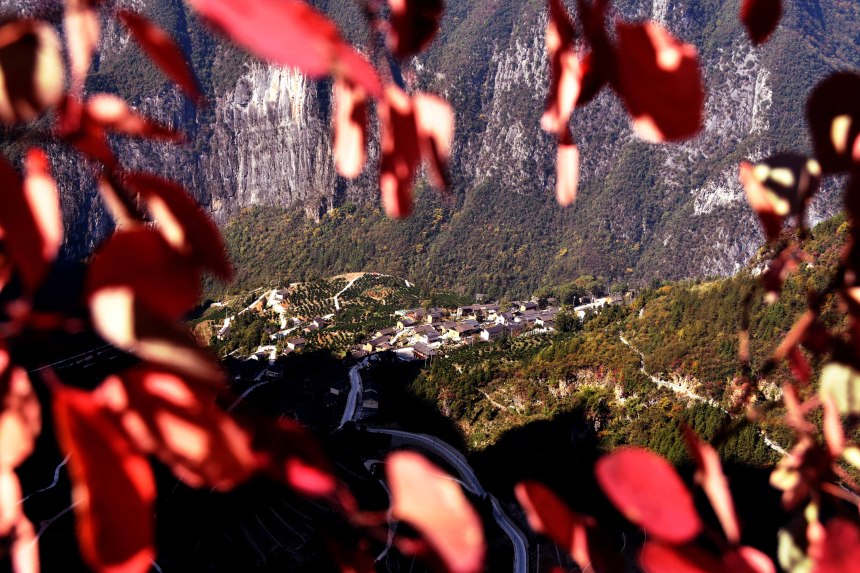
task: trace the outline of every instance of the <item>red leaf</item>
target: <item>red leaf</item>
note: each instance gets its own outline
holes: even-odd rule
[[[671,543],[684,543],[696,537],[701,530],[702,524],[694,506],[692,496],[671,464],[650,451],[634,447],[623,447],[600,459],[595,468],[597,480],[609,498],[629,520],[641,526],[649,534]]]
[[[281,65],[295,67],[310,77],[321,77],[331,73],[342,76],[365,88],[371,96],[381,95],[381,83],[373,66],[342,40],[336,26],[327,18],[301,0],[257,0],[250,2],[243,0],[190,0],[191,6],[205,18],[224,31],[236,42],[262,58]]]
[[[93,325],[100,336],[115,346],[133,354],[147,362],[164,367],[177,374],[199,380],[221,380],[223,375],[217,363],[209,353],[199,348],[188,332],[179,328],[170,321],[137,302],[133,289],[126,287],[100,289],[89,294],[89,306]]]
[[[804,386],[808,384],[811,376],[811,368],[808,362],[799,347],[795,346],[789,351],[788,358],[789,366],[792,374],[797,382]]]
[[[412,209],[412,198],[411,193],[414,176],[420,161],[418,134],[412,101],[407,94],[395,86],[389,84],[378,106],[378,114],[381,132],[380,184],[383,206],[388,216],[398,218],[408,216]]]
[[[729,542],[733,544],[740,543],[740,529],[727,480],[722,469],[717,451],[710,445],[700,440],[690,427],[684,426],[684,437],[690,452],[697,466],[696,480],[703,488],[717,516]]]
[[[751,41],[756,45],[764,43],[776,28],[782,15],[782,0],[744,0],[740,10],[740,20],[746,28]]]
[[[46,162],[39,151],[29,153],[26,162],[30,175],[28,183],[22,184],[18,174],[8,162],[0,157],[0,185],[4,191],[0,195],[0,225],[5,236],[5,247],[20,274],[25,286],[31,291],[36,290],[44,278],[60,246],[62,235],[62,224],[57,219],[59,211],[59,200],[47,170]]]
[[[820,182],[821,169],[817,162],[795,154],[777,154],[753,166],[743,161],[740,166],[740,179],[745,189],[748,202],[758,215],[769,240],[778,236],[785,218],[791,216],[802,216],[809,201],[817,190]]]
[[[579,96],[576,102],[576,107],[582,107],[588,104],[593,98],[597,96],[607,82],[607,76],[603,69],[598,67],[593,51],[584,55],[579,62],[580,68],[580,91]]]
[[[365,90],[361,87],[339,78],[335,83],[334,92],[335,103],[334,120],[334,155],[337,172],[344,177],[353,179],[359,176],[364,166],[366,153],[367,104]]]
[[[515,488],[516,497],[526,514],[530,526],[535,532],[547,535],[558,545],[570,554],[581,568],[585,568],[592,564],[593,558],[589,545],[590,529],[594,528],[596,524],[593,518],[575,513],[569,510],[565,503],[546,487],[538,482],[528,481],[519,483]]]
[[[86,286],[88,295],[91,300],[101,291],[126,290],[150,311],[171,320],[179,319],[197,303],[200,293],[200,274],[189,260],[173,250],[156,230],[145,228],[117,231],[98,250],[89,267]]]
[[[388,0],[391,13],[388,34],[388,44],[393,54],[400,59],[412,56],[420,52],[432,41],[438,30],[440,21],[443,11],[443,2],[439,0]]]
[[[215,393],[220,390],[219,379],[197,381],[192,378],[185,379],[164,369],[147,366],[139,366],[126,371],[121,376],[108,378],[98,390],[104,402],[118,418],[130,441],[143,452],[155,455],[173,470],[175,474],[193,487],[207,486],[221,490],[229,489],[246,480],[256,468],[256,460],[251,448],[251,437],[230,416],[215,405]]]
[[[101,23],[98,12],[95,8],[97,1],[89,0],[65,0],[64,26],[71,69],[71,91],[77,98],[82,95],[86,78],[90,68],[93,54],[99,42],[101,27]]]
[[[574,32],[573,25],[567,12],[560,0],[549,0],[550,15],[546,33],[546,46],[550,60],[551,80],[544,112],[541,121],[542,128],[546,131],[560,135],[567,131],[570,116],[579,99],[582,76],[582,70],[573,46]]]
[[[450,157],[454,133],[454,114],[449,104],[441,98],[429,94],[417,93],[412,99],[421,153],[428,165],[431,180],[438,189],[447,190],[449,184],[447,172],[447,164]]]
[[[31,212],[40,235],[42,247],[41,256],[45,261],[52,261],[56,259],[63,242],[63,225],[59,194],[56,183],[52,176],[49,159],[43,150],[36,148],[30,148],[24,158],[25,175],[23,187],[25,198]]]
[[[576,200],[579,179],[580,161],[580,156],[578,148],[567,136],[559,143],[557,153],[557,164],[556,179],[557,201],[562,206],[569,206]]]
[[[245,427],[249,428],[254,437],[253,446],[256,452],[260,468],[270,476],[309,496],[323,496],[333,494],[337,486],[330,464],[316,440],[311,434],[296,422],[285,418],[280,418],[274,423],[260,421],[258,416],[251,417],[239,417],[238,421]]]
[[[107,141],[105,130],[101,125],[90,120],[83,104],[76,97],[68,96],[63,101],[58,110],[57,135],[85,155],[111,169],[117,167],[117,161]]]
[[[484,539],[480,519],[464,495],[458,483],[452,480],[450,476],[417,453],[401,451],[389,455],[386,464],[386,473],[392,496],[392,512],[395,518],[409,522],[424,536],[447,566],[448,571],[455,573],[477,572],[482,570],[485,551]]]
[[[0,413],[0,472],[11,471],[22,463],[33,452],[35,441],[41,431],[41,408],[26,371],[19,367],[6,368],[0,363],[0,386],[4,391]],[[0,362],[8,362],[8,355],[0,348]]]
[[[709,554],[695,547],[678,547],[648,540],[643,546],[639,561],[644,573],[724,573],[724,569],[721,563]]]
[[[797,250],[793,245],[790,245],[768,264],[767,268],[762,274],[761,279],[762,283],[766,290],[765,300],[769,305],[776,301],[781,290],[784,282],[790,274],[797,270],[798,266],[796,258]]]
[[[839,410],[837,406],[835,398],[832,394],[824,394],[821,396],[823,409],[823,432],[830,456],[837,459],[842,453],[845,447],[845,438]]]
[[[178,142],[184,139],[182,134],[145,117],[129,107],[123,99],[111,94],[100,93],[92,96],[87,100],[85,109],[86,121],[93,122],[105,130],[118,134]]]
[[[129,10],[122,9],[117,11],[116,15],[146,53],[172,81],[179,85],[192,101],[201,102],[203,97],[197,80],[188,64],[182,51],[173,39],[162,29],[144,17]]]
[[[620,22],[616,26],[618,39],[616,81],[614,86],[633,117],[633,126],[639,136],[648,141],[657,142],[682,140],[693,136],[701,129],[703,120],[704,93],[695,46],[680,42],[662,27],[655,23],[631,24]]]
[[[147,572],[155,556],[152,507],[155,496],[155,485],[149,462],[125,440],[117,427],[87,392],[66,388],[58,384],[54,388],[54,407],[58,436],[64,450],[71,455],[69,465],[73,486],[72,494],[77,518],[78,537],[84,559],[97,571]]]
[[[64,68],[59,39],[53,28],[45,22],[25,20],[12,20],[0,26],[0,122],[9,124],[34,120],[44,111],[59,104],[62,100],[64,91]]]
[[[226,248],[220,233],[204,210],[187,193],[182,187],[175,183],[150,174],[140,173],[124,174],[122,181],[133,191],[139,194],[144,201],[151,216],[156,222],[160,231],[168,242],[179,252],[189,256],[196,263],[209,270],[222,279],[227,280],[232,276],[232,269],[226,253]]]
[[[843,518],[835,518],[826,523],[824,539],[810,544],[809,553],[813,560],[813,573],[843,573],[857,570],[858,563],[860,563],[860,529],[855,523]]]
[[[811,132],[816,157],[824,174],[830,174],[851,170],[860,164],[860,157],[857,153],[860,142],[860,75],[847,72],[833,73],[815,87],[807,102],[807,117]]]
[[[723,557],[723,562],[725,566],[725,571],[733,573],[776,573],[775,566],[768,556],[754,548],[746,546],[742,546],[727,553]]]
[[[16,474],[9,468],[2,468],[0,472],[0,535],[8,545],[6,549],[11,558],[12,570],[16,573],[39,573],[39,553],[38,542],[32,524],[27,518],[23,511],[20,483]]]

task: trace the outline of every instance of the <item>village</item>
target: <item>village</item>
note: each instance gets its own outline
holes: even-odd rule
[[[491,342],[506,337],[531,336],[555,332],[560,311],[579,320],[607,305],[622,302],[624,297],[617,295],[604,297],[580,297],[576,306],[560,309],[555,299],[501,301],[490,301],[448,308],[439,306],[406,308],[390,311],[381,320],[384,325],[373,329],[345,349],[344,356],[359,360],[371,355],[388,352],[402,360],[429,360],[462,346]],[[339,319],[350,305],[340,298],[361,278],[386,276],[366,273],[355,276],[340,292],[326,298],[326,304],[301,309],[321,311],[318,316],[304,316],[288,299],[298,283],[282,289],[272,289],[261,294],[249,305],[233,316],[226,317],[216,336],[222,340],[228,339],[237,318],[247,312],[272,316],[272,323],[264,329],[268,342],[262,343],[245,359],[269,361],[303,350],[309,346],[321,347],[327,333],[337,333],[342,326]],[[397,278],[411,288],[411,283]]]

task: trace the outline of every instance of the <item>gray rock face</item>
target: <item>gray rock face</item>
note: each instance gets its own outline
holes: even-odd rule
[[[573,132],[582,150],[581,193],[574,218],[554,207],[555,149],[553,140],[538,128],[549,77],[543,37],[547,17],[541,0],[507,0],[491,3],[465,0],[449,8],[441,37],[428,52],[407,65],[414,88],[431,90],[449,97],[459,116],[453,166],[457,209],[468,209],[471,189],[488,184],[496,193],[524,195],[558,232],[554,247],[592,235],[598,226],[632,249],[626,253],[634,278],[701,276],[732,273],[754,253],[762,238],[736,178],[740,159],[758,159],[782,148],[804,150],[801,95],[831,68],[844,63],[857,65],[858,54],[842,49],[858,25],[849,19],[857,10],[834,0],[821,0],[821,17],[827,25],[838,20],[847,38],[832,38],[800,7],[788,7],[780,31],[766,48],[752,48],[736,21],[736,6],[686,0],[618,0],[617,15],[629,19],[653,18],[698,47],[708,92],[705,129],[697,138],[679,145],[651,146],[638,141],[616,96],[607,90],[573,118]],[[198,71],[205,77],[226,76],[227,80],[205,82],[210,106],[195,110],[176,89],[163,82],[131,99],[141,111],[187,133],[189,143],[179,146],[139,141],[117,141],[118,154],[126,168],[153,171],[182,182],[221,223],[245,207],[260,205],[298,209],[314,220],[343,203],[377,202],[374,143],[364,175],[352,183],[336,176],[331,157],[331,84],[312,81],[295,72],[233,55],[219,40],[193,41],[203,32],[180,0],[130,0],[125,3],[160,19],[205,68]],[[92,174],[61,152],[53,158],[64,193],[70,253],[78,256],[88,251],[109,227],[95,192]],[[136,71],[123,66],[137,49],[116,22],[107,22],[94,72],[110,79]],[[0,0],[0,11],[39,12],[42,3]],[[835,206],[830,189],[813,210],[816,217],[828,216]],[[582,258],[576,272],[601,271],[585,260],[600,260],[604,246]],[[818,51],[797,47],[796,38],[810,36],[819,43]],[[842,53],[853,54],[854,61],[839,60]]]

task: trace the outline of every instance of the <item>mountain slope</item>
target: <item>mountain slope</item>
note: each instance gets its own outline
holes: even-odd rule
[[[538,126],[549,75],[542,38],[546,17],[543,0],[450,1],[439,36],[427,53],[407,63],[403,71],[414,87],[440,93],[450,100],[459,118],[452,170],[454,189],[449,199],[421,192],[415,220],[391,223],[379,217],[374,144],[366,172],[351,183],[334,174],[330,130],[331,84],[257,62],[209,34],[180,0],[125,0],[169,29],[182,43],[201,78],[210,105],[195,110],[158,73],[116,24],[109,21],[89,89],[120,92],[149,114],[187,131],[190,143],[180,147],[144,142],[117,142],[122,160],[127,167],[152,170],[182,181],[222,224],[249,207],[283,208],[288,228],[278,228],[276,243],[306,245],[308,265],[283,268],[289,274],[306,274],[310,268],[322,275],[366,267],[407,274],[433,283],[505,294],[590,273],[611,282],[731,274],[753,254],[761,238],[736,178],[737,162],[744,158],[760,158],[779,149],[807,150],[803,108],[807,91],[833,69],[857,68],[860,60],[855,43],[860,31],[860,6],[839,0],[803,0],[787,3],[782,23],[770,42],[758,50],[750,45],[737,21],[738,0],[618,0],[615,16],[631,19],[653,18],[698,47],[708,90],[706,128],[697,138],[677,146],[653,146],[635,139],[618,99],[607,91],[573,117],[573,131],[583,154],[581,197],[571,209],[559,209],[554,201],[554,143]],[[108,227],[90,174],[58,154],[54,167],[59,171],[69,229],[69,255],[80,256],[89,251]],[[322,215],[354,206],[363,214],[358,226],[332,235],[373,238],[323,247],[332,256],[316,257]],[[362,41],[361,17],[349,0],[319,0],[315,3],[337,20],[349,38]],[[55,21],[60,15],[38,2],[2,1],[0,10],[48,10]],[[266,239],[253,235],[230,248],[264,251]],[[832,212],[835,202],[825,192],[814,214],[818,219]],[[269,256],[283,259],[289,254],[272,245]]]

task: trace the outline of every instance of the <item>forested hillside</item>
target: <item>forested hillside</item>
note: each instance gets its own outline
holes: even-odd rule
[[[739,332],[748,303],[752,371],[759,371],[805,307],[807,289],[819,289],[831,279],[846,237],[846,219],[841,215],[817,226],[806,243],[807,252],[816,259],[789,278],[778,301],[768,304],[757,276],[768,253],[763,250],[755,263],[729,279],[672,283],[642,291],[631,305],[610,307],[585,321],[582,330],[537,338],[509,338],[495,345],[466,348],[432,365],[412,384],[414,392],[437,403],[441,410],[457,422],[473,448],[486,449],[512,429],[531,422],[546,421],[576,411],[606,448],[626,444],[645,445],[680,463],[687,456],[678,424],[689,423],[707,440],[729,425],[729,417],[720,407],[730,409],[740,390]],[[723,443],[724,458],[756,465],[772,463],[777,457],[755,429],[743,426]],[[779,384],[791,378],[786,366],[770,374],[757,390],[757,401],[779,400]],[[791,433],[781,424],[765,422],[766,433],[785,448],[791,445]],[[832,326],[843,319],[831,299],[822,316]],[[677,388],[658,387],[649,376],[672,382]],[[769,419],[778,420],[784,411],[778,406]],[[694,393],[699,398],[691,399],[679,389]],[[638,350],[644,357],[645,375]]]

